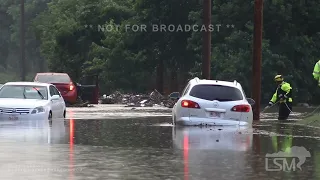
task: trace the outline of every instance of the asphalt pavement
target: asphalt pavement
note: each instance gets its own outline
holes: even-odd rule
[[[66,120],[55,119],[51,121],[0,121],[0,180],[7,180],[68,180],[106,179],[115,180],[151,180],[181,179],[186,180],[224,180],[240,180],[301,179],[316,180],[320,179],[320,131],[315,127],[305,127],[296,124],[301,114],[297,113],[292,116],[291,121],[279,123],[275,118],[275,114],[262,114],[263,120],[254,124],[253,128],[239,127],[173,127],[171,121],[171,110],[167,108],[154,107],[150,108],[134,108],[117,105],[100,105],[96,107],[84,108],[69,108]],[[267,155],[279,152],[285,152],[272,157]]]

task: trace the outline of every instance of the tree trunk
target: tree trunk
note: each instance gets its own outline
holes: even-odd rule
[[[164,67],[163,60],[161,59],[158,64],[156,72],[157,75],[156,80],[157,84],[156,82],[156,88],[158,91],[159,92],[162,94],[163,94],[164,80]]]
[[[39,63],[39,67],[38,67],[40,72],[44,72],[45,71],[45,67],[44,64],[45,66],[44,59],[43,58],[39,58],[38,63]]]
[[[173,69],[172,71],[171,69],[171,73],[170,77],[171,81],[170,88],[171,92],[175,92],[179,91],[178,88],[179,90],[178,83],[179,85],[178,81],[178,77],[177,70]]]

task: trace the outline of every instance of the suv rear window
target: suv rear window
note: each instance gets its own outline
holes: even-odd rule
[[[37,75],[37,76],[35,80],[39,82],[46,83],[70,83],[70,78],[69,76],[65,74],[59,75],[50,75],[52,74],[45,75],[41,74],[43,75]]]
[[[222,101],[234,101],[243,100],[243,96],[240,90],[236,88],[226,86],[216,85],[195,85],[191,90],[189,94],[191,96],[202,99],[211,101],[215,100]]]

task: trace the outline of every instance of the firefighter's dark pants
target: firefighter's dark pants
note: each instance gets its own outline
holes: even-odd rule
[[[278,116],[278,120],[285,120],[287,119],[289,115],[292,110],[292,103],[288,102],[286,103],[279,103],[279,109]]]

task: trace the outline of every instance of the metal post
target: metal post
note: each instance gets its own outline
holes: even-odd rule
[[[21,0],[20,9],[21,16],[20,33],[20,42],[21,60],[20,64],[21,72],[21,80],[24,81],[26,80],[26,70],[25,53],[25,6],[25,0]]]
[[[254,5],[254,29],[253,50],[253,63],[252,70],[253,74],[252,91],[252,96],[255,101],[255,104],[253,108],[253,120],[257,120],[256,121],[260,120],[260,111],[261,91],[261,72],[262,46],[262,42],[263,12],[263,0],[255,0]]]
[[[210,73],[211,69],[211,33],[209,30],[209,26],[211,23],[211,0],[203,0],[203,22],[206,28],[206,31],[203,31],[203,56],[202,69],[202,73],[203,79],[211,79]]]

